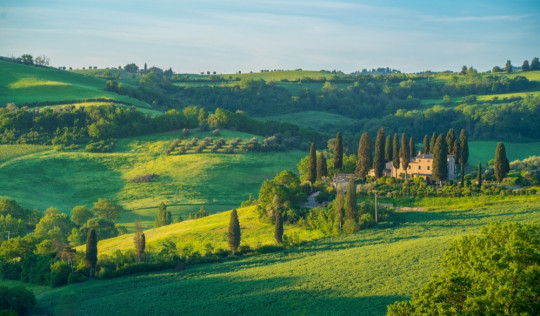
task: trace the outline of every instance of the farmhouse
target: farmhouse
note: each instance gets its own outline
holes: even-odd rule
[[[341,189],[345,191],[346,191],[348,183],[350,178],[352,178],[356,179],[358,177],[354,174],[336,174],[333,179],[331,183],[331,185],[337,189]]]
[[[407,178],[416,177],[421,177],[425,179],[432,178],[432,172],[433,154],[422,154],[420,151],[416,157],[411,157],[406,173],[401,164],[400,165],[399,169],[394,168],[391,162],[386,163],[385,168],[383,171],[383,176],[388,176],[404,178],[407,174]],[[456,166],[455,157],[452,155],[447,155],[447,161],[448,169],[447,180],[454,180],[456,175]],[[372,168],[369,172],[369,176],[374,176],[374,171]]]

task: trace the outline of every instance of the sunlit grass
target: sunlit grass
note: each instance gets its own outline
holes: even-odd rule
[[[478,166],[478,162],[482,162],[482,166],[486,166],[487,162],[495,157],[495,150],[498,142],[494,141],[469,141],[469,149],[470,155],[468,160],[468,164],[474,167]],[[540,142],[518,143],[504,142],[505,147],[508,159],[511,161],[519,159],[520,160],[535,155],[540,155]]]

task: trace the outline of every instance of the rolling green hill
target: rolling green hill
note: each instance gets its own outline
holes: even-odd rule
[[[108,280],[86,282],[49,290],[37,289],[39,311],[61,313],[70,309],[77,314],[123,315],[138,314],[226,314],[291,315],[305,314],[316,315],[385,315],[387,305],[397,300],[407,299],[427,281],[432,274],[438,271],[443,252],[453,240],[460,236],[478,232],[481,227],[493,221],[512,221],[540,223],[540,199],[536,196],[504,198],[471,210],[469,202],[451,206],[439,211],[419,212],[400,212],[401,224],[392,228],[364,230],[356,234],[322,239],[288,250],[270,254],[247,257],[221,263],[191,266],[180,272],[167,271]]]
[[[238,152],[233,154],[208,153],[180,155],[176,153],[164,155],[164,151],[174,139],[181,137],[179,132],[162,134],[119,140],[115,152],[107,154],[91,153],[80,151],[56,152],[52,147],[40,146],[1,145],[0,150],[0,196],[15,199],[25,207],[43,209],[53,205],[63,212],[68,212],[76,205],[90,205],[99,198],[110,198],[118,200],[128,211],[123,214],[120,222],[131,226],[135,218],[139,218],[145,225],[151,225],[157,212],[157,206],[164,201],[173,215],[187,218],[188,212],[195,212],[203,205],[211,212],[227,210],[236,207],[252,193],[256,194],[265,179],[271,178],[284,169],[296,170],[296,164],[305,153],[300,151],[257,153]],[[131,183],[131,179],[148,174],[156,174],[160,176],[156,182],[142,183]],[[236,132],[222,131],[220,137],[228,139],[239,137],[246,141],[254,135]],[[212,136],[210,132],[191,135],[201,139],[208,136]]]
[[[111,102],[120,101],[140,107],[145,108],[152,108],[149,104],[139,100],[104,90],[106,80],[97,78],[80,75],[72,72],[48,68],[37,67],[8,62],[0,60],[0,105],[4,105],[8,103],[23,104],[36,102],[59,101],[72,101],[76,104],[85,99],[110,99]]]

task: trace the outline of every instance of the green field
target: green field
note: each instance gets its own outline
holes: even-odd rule
[[[540,223],[540,200],[538,196],[508,198],[500,203],[474,208],[456,207],[438,211],[420,212],[400,212],[401,224],[391,228],[365,230],[356,234],[323,239],[281,252],[243,258],[223,263],[192,266],[181,272],[166,271],[158,273],[144,274],[110,280],[85,282],[37,293],[39,312],[52,312],[61,313],[71,310],[76,314],[112,315],[151,314],[213,315],[218,314],[295,315],[303,314],[316,315],[382,315],[386,313],[386,306],[397,300],[407,299],[427,281],[432,274],[437,272],[442,254],[452,240],[465,234],[477,233],[481,227],[493,221],[512,221]]]
[[[469,141],[469,149],[470,155],[467,163],[472,166],[477,166],[478,162],[482,162],[482,165],[485,166],[489,160],[494,159],[497,142],[493,141]],[[540,156],[540,142],[522,143],[510,143],[504,142],[507,156],[510,161],[523,159],[533,155]]]
[[[163,153],[173,140],[180,137],[180,133],[168,133],[120,140],[114,153],[103,154],[80,151],[56,152],[50,147],[38,146],[3,145],[0,154],[0,175],[0,196],[15,199],[25,207],[43,209],[54,206],[67,213],[76,205],[86,205],[90,207],[98,198],[114,198],[130,211],[123,214],[119,222],[132,225],[135,218],[139,218],[145,225],[151,225],[157,212],[157,206],[162,202],[166,203],[174,216],[187,217],[188,213],[196,211],[203,205],[211,212],[223,211],[239,206],[240,202],[248,199],[249,193],[257,193],[263,180],[274,177],[277,173],[285,169],[296,170],[296,164],[305,153],[300,151],[257,153],[212,154],[208,153],[180,155],[176,153],[167,156]],[[143,183],[133,183],[129,181],[136,177],[151,173],[159,174],[157,182]],[[223,131],[219,137],[230,139],[240,137],[246,142],[254,135],[234,132]],[[201,139],[212,134],[208,132],[193,135]]]
[[[304,111],[300,112],[278,115],[264,117],[260,117],[261,120],[268,120],[291,123],[291,124],[295,124],[303,128],[311,128],[317,130],[335,129],[344,126],[350,125],[357,121],[357,120],[345,117],[341,115],[318,111]]]
[[[0,106],[9,103],[22,104],[26,103],[52,101],[74,101],[92,98],[102,98],[123,101],[139,107],[152,108],[149,104],[139,100],[104,90],[106,80],[81,75],[66,71],[49,68],[34,67],[0,60]]]

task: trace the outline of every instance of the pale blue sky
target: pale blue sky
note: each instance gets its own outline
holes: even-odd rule
[[[480,70],[489,70],[495,65],[503,66],[507,59],[511,59],[514,65],[521,65],[524,60],[540,56],[540,0],[467,0],[438,1],[434,0],[327,1],[280,1],[254,0],[248,1],[96,0],[0,0],[0,56],[14,56],[29,53],[35,56],[44,54],[51,58],[51,65],[79,67],[93,65],[100,67],[124,65],[131,62],[165,68],[172,67],[174,71],[196,73],[209,70],[224,73],[265,69],[336,69],[349,72],[364,68],[389,67],[409,72],[428,70],[459,70],[462,65],[471,65]]]

